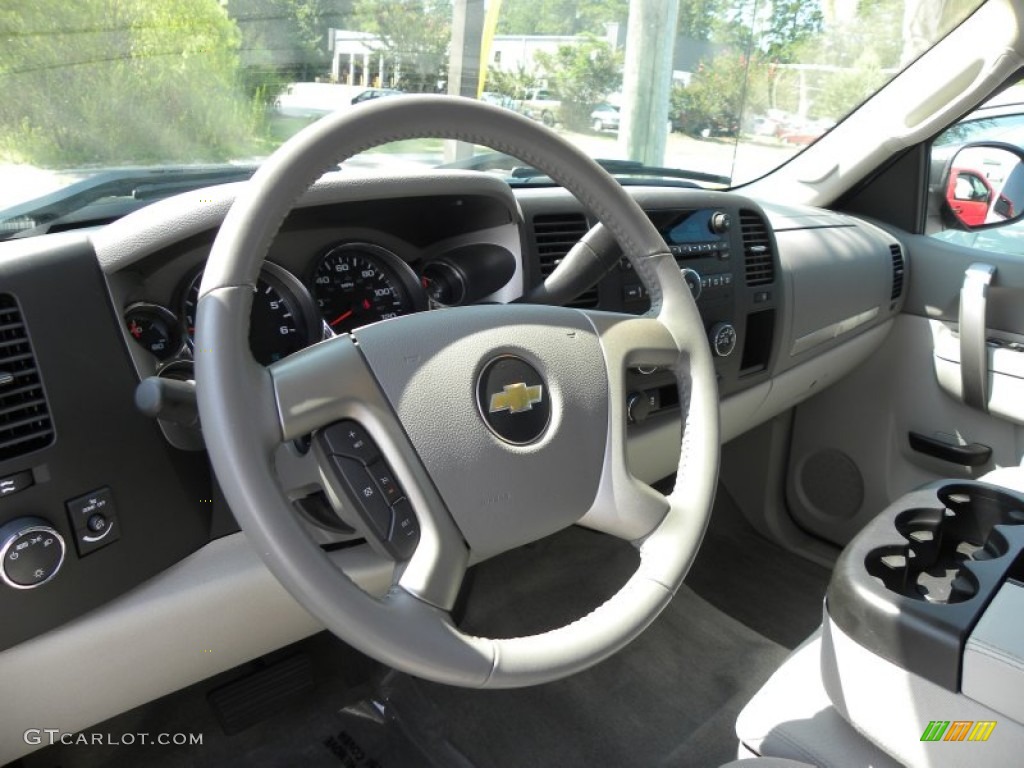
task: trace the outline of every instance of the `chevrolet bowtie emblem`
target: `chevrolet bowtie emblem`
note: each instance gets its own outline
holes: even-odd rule
[[[524,383],[520,382],[504,386],[502,392],[495,393],[491,396],[489,412],[493,414],[504,411],[514,414],[532,410],[534,404],[540,403],[543,399],[543,389],[542,385],[528,386]]]

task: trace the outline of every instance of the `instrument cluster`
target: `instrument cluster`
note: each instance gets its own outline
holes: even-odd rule
[[[368,324],[432,308],[472,303],[501,289],[515,273],[516,257],[504,247],[489,244],[459,247],[427,262],[417,271],[394,252],[372,242],[346,241],[333,244],[314,257],[301,277],[270,261],[264,263],[256,287],[250,323],[250,348],[256,361],[267,366],[319,340],[348,332]],[[131,337],[163,365],[192,358],[198,302],[203,265],[192,269],[176,287],[170,306],[144,301],[134,302],[124,309],[124,321]]]

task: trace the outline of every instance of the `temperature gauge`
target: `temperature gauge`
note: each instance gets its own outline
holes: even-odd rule
[[[136,342],[161,361],[169,359],[181,351],[183,344],[183,339],[179,323],[173,313],[159,305],[141,302],[133,304],[126,308],[124,316],[128,332]]]

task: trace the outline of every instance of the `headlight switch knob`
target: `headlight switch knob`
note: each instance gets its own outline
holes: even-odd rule
[[[22,590],[36,588],[50,581],[56,576],[64,561],[66,549],[64,540],[60,533],[45,520],[35,517],[21,517],[4,524],[0,529],[0,580],[9,587]]]

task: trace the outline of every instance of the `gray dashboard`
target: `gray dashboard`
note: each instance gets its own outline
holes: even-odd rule
[[[0,499],[0,526],[26,516],[43,519],[70,544],[62,571],[35,590],[0,589],[0,610],[18,618],[0,630],[0,676],[13,669],[66,663],[80,633],[128,644],[157,644],[169,670],[158,685],[143,681],[107,695],[106,715],[235,664],[259,649],[244,639],[261,620],[260,586],[248,604],[224,611],[230,593],[203,588],[215,574],[265,581],[266,573],[245,546],[206,464],[198,435],[148,421],[130,407],[132,388],[142,379],[190,358],[186,344],[163,362],[133,338],[124,319],[125,309],[141,302],[162,306],[180,323],[184,289],[201,266],[239,185],[225,185],[160,201],[105,227],[0,244],[0,263],[30,334],[56,438],[0,459],[0,478],[29,473],[32,487]],[[877,349],[902,306],[908,265],[899,242],[866,221],[821,210],[785,208],[737,194],[675,187],[629,187],[670,244],[681,268],[690,270],[709,344],[728,326],[717,358],[723,441],[737,436],[831,384]],[[473,300],[508,303],[542,280],[595,220],[561,188],[511,188],[498,178],[471,172],[436,172],[399,177],[328,175],[298,202],[267,257],[313,295],[317,261],[340,244],[356,242],[378,246],[401,260],[422,283],[431,264],[453,259],[463,272],[475,253],[504,276],[499,286],[483,281]],[[679,425],[670,375],[655,371],[630,371],[631,422],[627,429],[631,470],[642,480],[655,483],[670,474],[678,463]],[[172,635],[193,637],[199,628],[179,619],[169,628],[154,614],[151,633],[124,619],[146,593],[192,605],[196,617],[222,615],[229,624],[217,630],[223,648],[216,662],[170,649]],[[120,538],[95,550],[74,548],[77,531],[69,502],[108,487],[117,503]],[[570,303],[585,308],[641,314],[648,305],[638,277],[615,257],[615,268]],[[391,565],[375,560],[352,532],[320,531],[312,520],[309,527],[322,543],[340,543],[339,568],[356,562],[360,580],[379,590],[387,587]],[[286,642],[313,631],[302,611],[283,611],[280,590],[272,593],[278,623],[273,642]],[[115,655],[74,672],[83,691],[122,670]],[[309,344],[331,332],[313,304]],[[78,709],[53,727],[79,728],[89,724]],[[0,735],[4,743],[25,723],[12,715]],[[235,548],[231,557],[214,558],[214,546]],[[54,321],[74,309],[77,323]],[[417,309],[440,305],[428,297]]]

